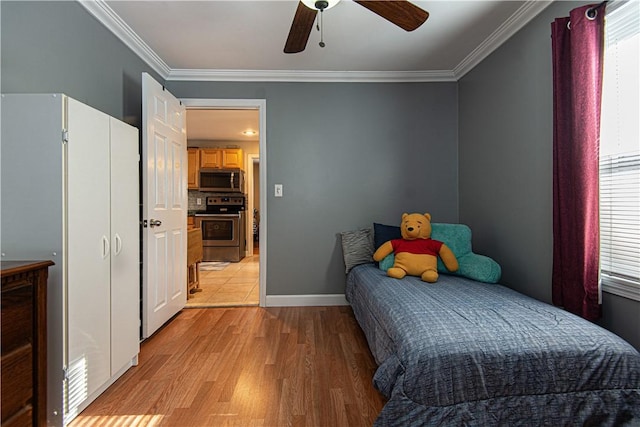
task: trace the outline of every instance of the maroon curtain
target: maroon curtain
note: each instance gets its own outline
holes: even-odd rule
[[[558,18],[552,24],[553,76],[554,103],[553,174],[553,258],[552,291],[553,303],[592,321],[601,316],[599,283],[599,145],[604,27],[604,4],[582,6],[571,11],[569,17]]]

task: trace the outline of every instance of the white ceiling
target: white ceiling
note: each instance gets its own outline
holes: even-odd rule
[[[187,133],[189,141],[198,140],[210,140],[224,142],[236,142],[240,141],[259,142],[259,114],[258,110],[245,109],[241,110],[223,109],[218,110],[204,109],[187,109]],[[245,135],[244,132],[250,130],[256,132],[255,135]]]
[[[185,0],[155,1],[101,0],[79,1],[82,5],[144,60],[166,80],[269,81],[456,81],[552,2],[534,0],[522,1],[450,0],[428,1],[410,1],[430,13],[428,20],[414,32],[406,32],[361,6],[349,0],[343,0],[323,14],[325,48],[318,47],[319,32],[313,29],[305,51],[295,54],[284,54],[283,49],[298,2],[294,0],[229,0],[189,1]],[[243,129],[225,129],[226,135],[198,134],[198,138],[228,140]],[[218,129],[232,121],[228,116]],[[242,118],[238,118],[243,127],[247,125]],[[207,129],[206,122],[198,128]],[[189,139],[193,138],[188,127]]]
[[[192,1],[182,0],[160,1],[93,0],[80,3],[168,80],[285,80],[289,81],[306,80],[322,81],[334,79],[354,81],[407,80],[413,81],[456,80],[551,3],[543,0],[511,1],[460,0],[436,1],[415,0],[411,2],[431,13],[429,19],[414,32],[406,32],[361,6],[349,0],[343,0],[334,7],[324,12],[324,48],[318,47],[319,33],[313,30],[305,51],[295,54],[284,54],[283,49],[297,5],[297,0],[226,0]]]

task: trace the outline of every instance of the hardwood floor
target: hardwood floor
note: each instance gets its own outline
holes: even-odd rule
[[[376,366],[367,346],[366,340],[355,320],[349,306],[335,307],[295,307],[273,308],[247,307],[196,309],[185,309],[164,327],[141,345],[140,364],[132,368],[72,422],[70,427],[93,426],[178,426],[182,427],[225,426],[371,426],[386,401],[372,385],[372,377]]]

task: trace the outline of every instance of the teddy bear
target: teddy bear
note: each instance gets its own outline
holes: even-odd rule
[[[400,227],[402,238],[387,241],[378,248],[373,255],[373,259],[379,262],[389,254],[394,253],[394,265],[387,270],[387,275],[394,278],[401,279],[407,275],[420,277],[425,282],[434,283],[438,280],[437,261],[439,255],[446,268],[452,272],[458,270],[458,262],[452,250],[442,242],[431,238],[431,215],[427,213],[403,213]]]

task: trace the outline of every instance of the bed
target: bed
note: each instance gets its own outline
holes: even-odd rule
[[[428,284],[415,277],[406,277],[400,280],[389,278],[375,263],[362,261],[348,267],[346,296],[365,335],[378,367],[373,379],[374,386],[388,399],[376,421],[375,426],[455,425],[460,426],[528,425],[535,426],[591,425],[640,425],[640,354],[627,342],[603,328],[558,308],[526,296],[499,284],[483,282],[460,276],[441,274],[436,284]]]

